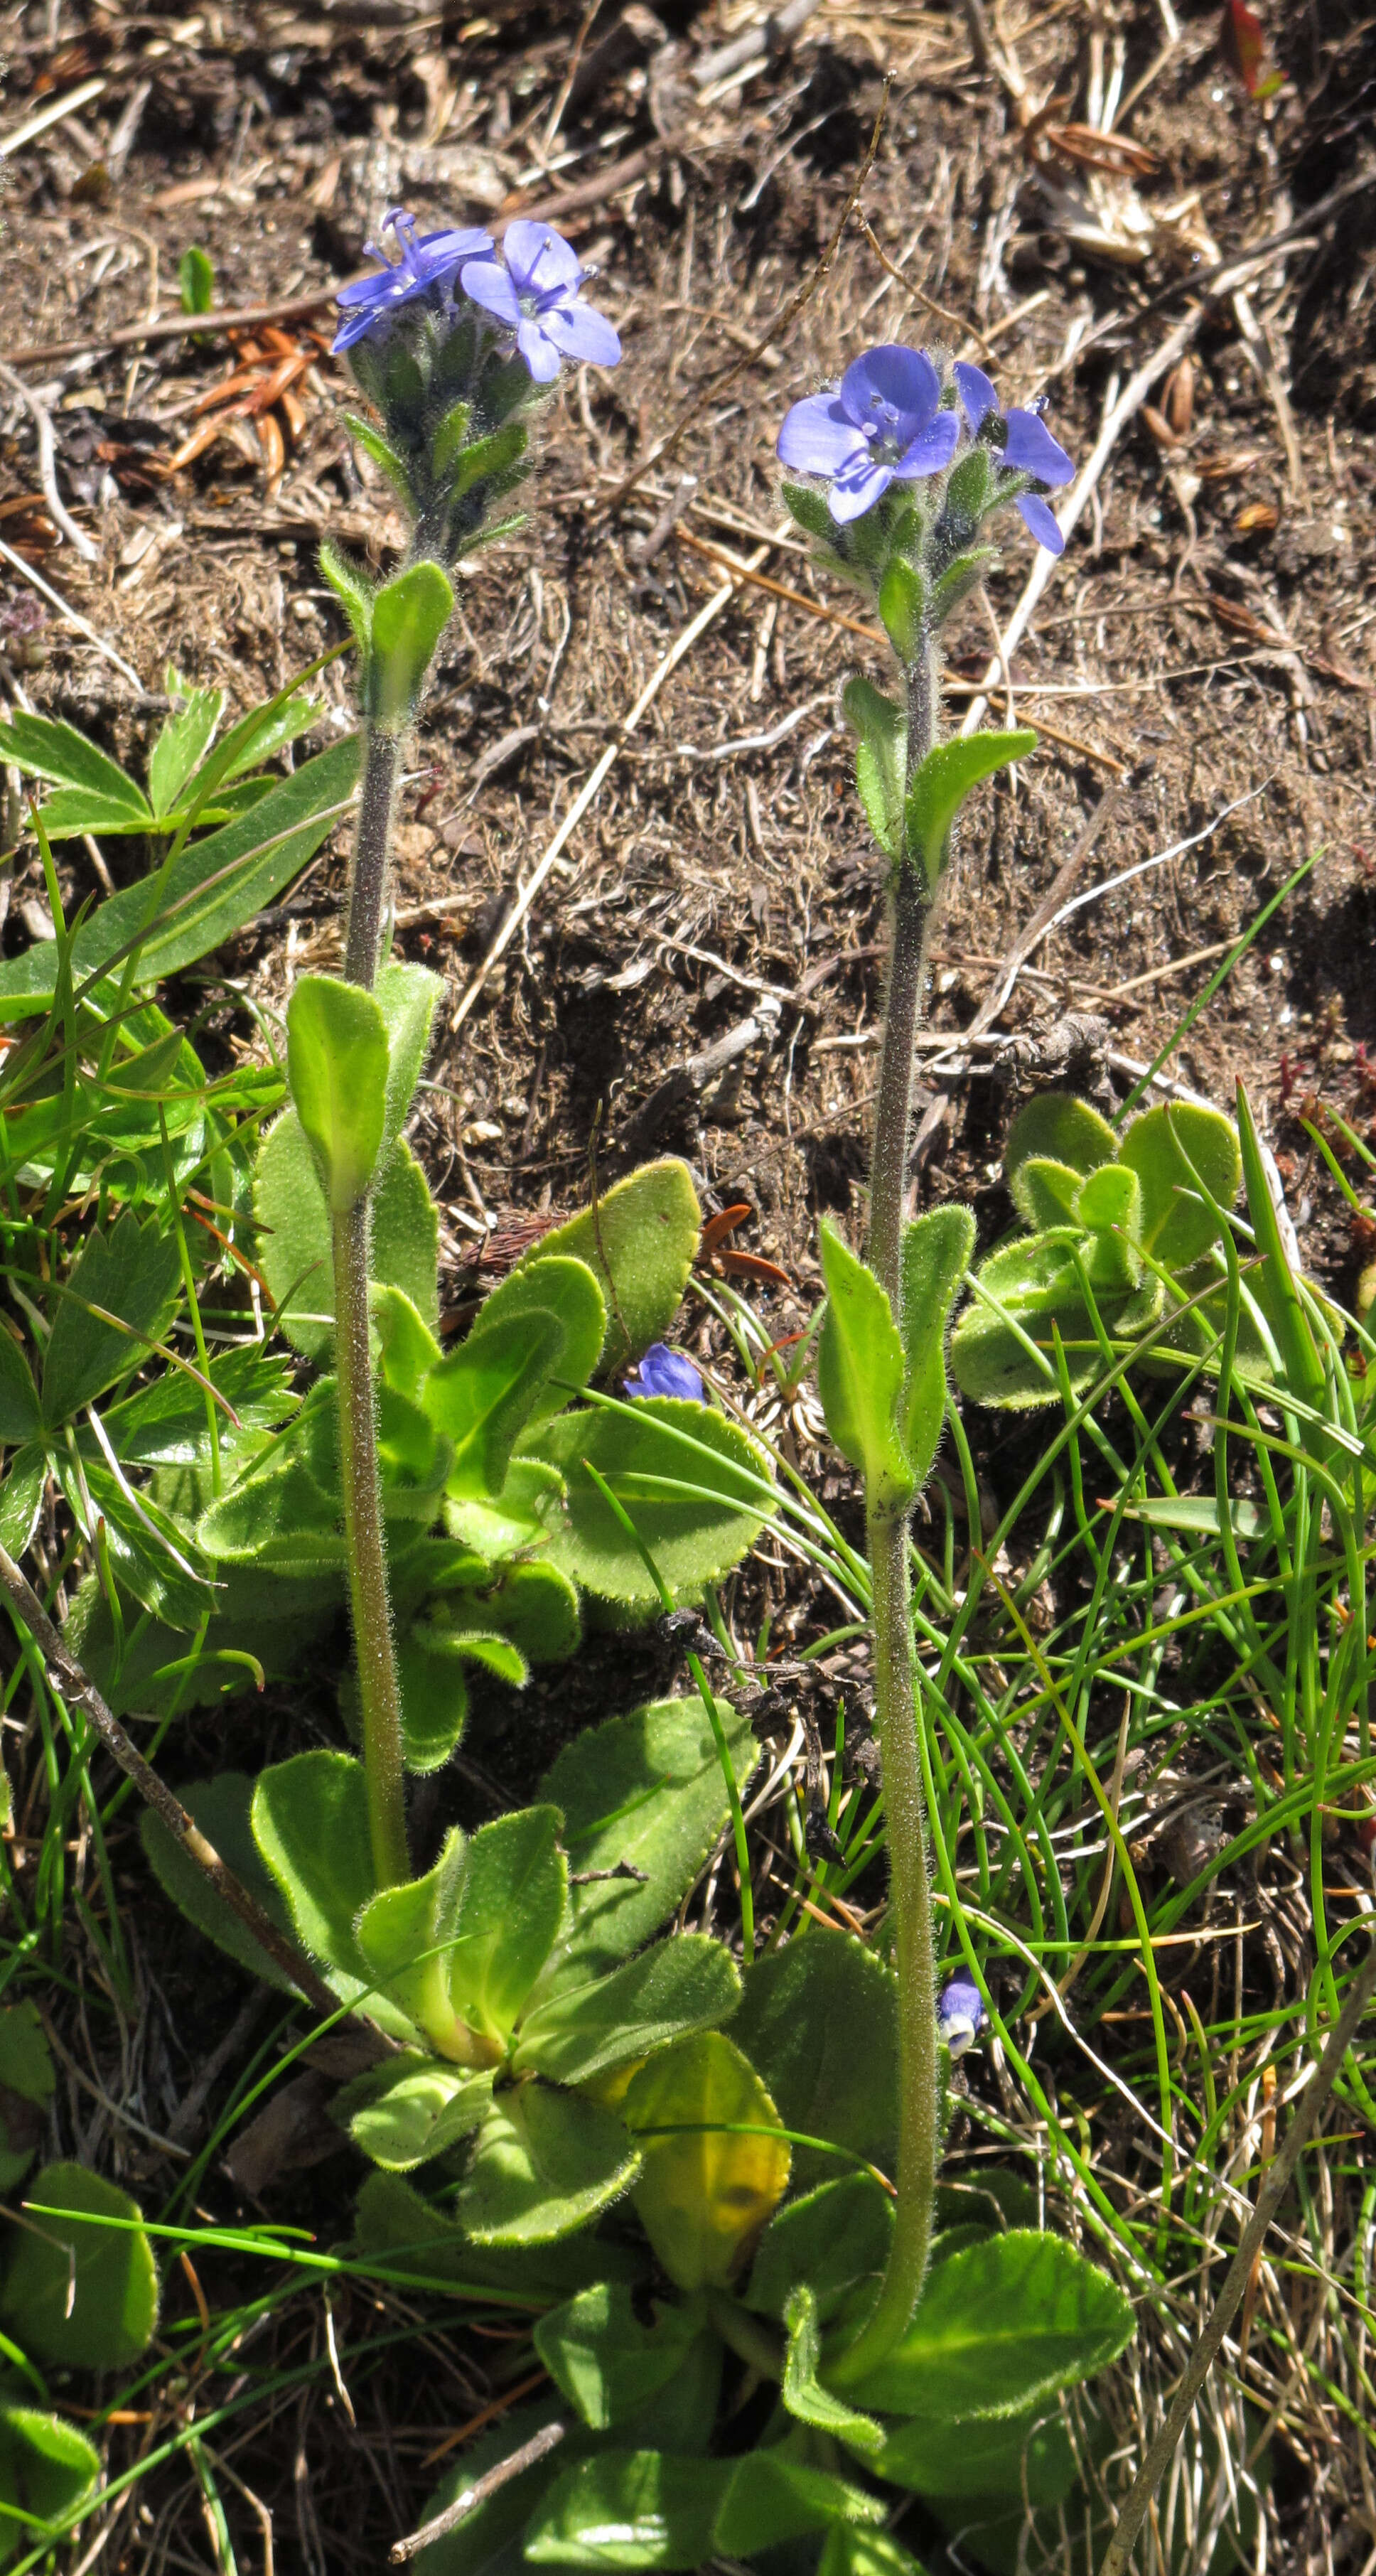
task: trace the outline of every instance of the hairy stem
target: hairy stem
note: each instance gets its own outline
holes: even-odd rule
[[[332,1222],[340,1460],[351,1606],[362,1708],[364,1760],[373,1865],[378,1888],[403,1882],[411,1877],[406,1828],[401,1705],[390,1613],[368,1313],[371,1206],[368,1197]],[[349,893],[345,951],[345,979],[371,991],[375,984],[389,868],[390,841],[401,752],[399,737],[374,727],[368,728]]]
[[[872,1572],[876,1722],[882,1751],[891,1901],[896,1934],[900,2122],[895,2233],[879,2298],[859,2337],[827,2371],[833,2382],[855,2383],[882,2360],[906,2330],[921,2291],[929,2254],[938,2136],[938,2086],[935,1973],[912,1633],[907,1512],[868,1499],[867,1540]],[[930,893],[919,859],[904,855],[894,888],[890,974],[873,1147],[869,1258],[902,1331],[902,1252],[915,1036],[922,1009]],[[935,738],[937,674],[934,645],[929,641],[908,676],[908,775],[914,775]]]
[[[370,726],[367,735],[350,884],[344,972],[346,980],[371,991],[375,983],[387,885],[392,822],[402,747],[399,736]]]
[[[397,1884],[410,1878],[405,1815],[401,1708],[390,1615],[368,1324],[369,1208],[365,1200],[333,1222],[333,1240],[340,1459],[351,1603],[362,1707],[363,1739],[372,1858],[378,1887]]]

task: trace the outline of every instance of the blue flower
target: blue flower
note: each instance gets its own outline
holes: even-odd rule
[[[987,421],[1001,419],[1005,434],[998,459],[1006,471],[1026,474],[1042,484],[1055,489],[1073,480],[1074,462],[1048,430],[1038,412],[1015,407],[1000,416],[996,389],[986,373],[969,363],[956,362],[953,371],[957,392],[972,434],[978,438]],[[1064,539],[1047,502],[1036,492],[1025,492],[1016,496],[1016,506],[1035,539],[1057,557],[1064,551]]]
[[[784,466],[830,479],[829,511],[842,525],[866,513],[896,479],[908,482],[940,472],[950,463],[958,443],[959,421],[953,409],[940,410],[941,380],[929,356],[899,345],[889,343],[863,354],[846,371],[836,392],[807,398],[790,408],[778,436],[777,451]]]
[[[346,350],[409,303],[449,283],[465,261],[493,248],[490,234],[478,228],[440,230],[418,237],[414,219],[403,208],[393,208],[385,215],[380,231],[394,235],[400,256],[393,263],[376,243],[367,243],[368,254],[384,263],[379,272],[344,285],[335,298],[346,314],[332,346],[335,354]]]
[[[671,1397],[700,1403],[704,1401],[703,1380],[698,1370],[686,1357],[662,1342],[656,1342],[647,1349],[633,1374],[623,1381],[624,1392],[629,1398]]]
[[[493,257],[476,258],[464,266],[461,283],[466,294],[515,334],[517,347],[537,384],[549,384],[556,378],[562,358],[614,367],[623,353],[617,332],[604,316],[578,301],[580,288],[594,272],[582,267],[572,246],[546,225],[520,217],[508,224],[503,241],[504,264]]]
[[[943,1989],[937,2003],[937,2023],[939,2036],[947,2048],[952,2061],[957,2061],[978,2037],[988,2018],[979,1989],[968,1971],[960,1970],[950,1979]]]

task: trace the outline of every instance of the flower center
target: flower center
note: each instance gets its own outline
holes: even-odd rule
[[[895,404],[876,392],[870,395],[868,407],[869,416],[861,425],[871,448],[873,462],[895,463],[904,451],[904,438],[902,432],[902,416]]]

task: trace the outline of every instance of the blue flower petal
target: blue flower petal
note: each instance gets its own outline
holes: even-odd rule
[[[910,480],[943,471],[952,461],[959,439],[959,422],[953,409],[939,412],[910,444],[893,470],[899,479]]]
[[[882,496],[893,480],[895,470],[889,464],[869,462],[868,456],[853,469],[834,481],[828,499],[830,515],[839,524],[847,524],[865,514]]]
[[[903,426],[899,434],[911,438],[924,427],[938,406],[941,380],[931,360],[923,353],[898,344],[884,344],[863,354],[844,373],[838,395],[845,414],[858,425],[873,424],[878,409],[896,411]]]
[[[702,1375],[686,1356],[657,1341],[647,1349],[633,1374],[623,1381],[624,1392],[632,1399],[663,1397],[699,1402],[705,1401]]]
[[[863,432],[846,416],[835,393],[809,397],[793,405],[785,417],[777,441],[777,454],[784,465],[803,472],[831,476],[864,458],[869,449]]]
[[[1006,414],[1007,438],[1002,461],[1009,470],[1030,474],[1043,484],[1056,488],[1072,480],[1075,470],[1073,462],[1036,413],[1014,407]]]
[[[1060,556],[1064,550],[1065,540],[1047,502],[1038,494],[1028,492],[1017,496],[1016,506],[1033,537],[1053,555]]]
[[[506,327],[515,330],[521,321],[521,309],[513,283],[506,270],[494,259],[484,258],[464,263],[459,280],[464,294],[491,314]]]
[[[552,308],[540,316],[540,327],[562,355],[578,362],[609,366],[618,364],[622,355],[622,344],[612,324],[596,310],[578,301]]]
[[[967,362],[955,362],[952,372],[958,395],[972,434],[977,434],[988,414],[998,412],[998,399],[996,389],[991,379],[981,369]]]
[[[572,246],[546,224],[518,216],[507,225],[503,240],[504,256],[519,293],[541,294],[555,290],[576,291],[585,273]]]

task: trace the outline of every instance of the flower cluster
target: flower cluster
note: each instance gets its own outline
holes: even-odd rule
[[[957,361],[947,380],[930,353],[890,343],[867,352],[849,366],[835,391],[807,397],[789,409],[778,438],[778,454],[785,467],[826,481],[828,514],[840,530],[869,513],[892,486],[928,482],[954,466],[962,441],[991,468],[977,514],[981,519],[1011,500],[1038,542],[1059,555],[1065,542],[1039,487],[1057,488],[1073,478],[1073,463],[1034,409],[1000,410],[996,388],[979,367]]]
[[[399,252],[394,261],[374,242],[367,245],[370,255],[383,263],[378,272],[342,286],[336,298],[345,315],[332,347],[339,353],[365,340],[382,341],[399,313],[417,306],[456,323],[469,308],[489,317],[522,357],[534,383],[544,386],[555,380],[562,358],[614,367],[622,353],[618,334],[604,316],[582,302],[580,291],[594,273],[581,265],[571,245],[545,225],[522,217],[508,224],[500,256],[489,233],[480,229],[451,229],[418,235],[413,217],[396,207],[385,216],[382,231],[393,235]]]

